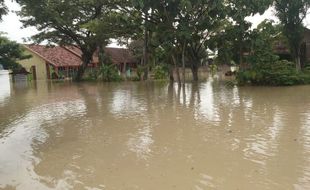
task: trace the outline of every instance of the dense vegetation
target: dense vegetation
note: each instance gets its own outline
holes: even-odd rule
[[[248,58],[249,67],[241,70],[238,74],[237,78],[240,84],[244,84],[248,83],[258,85],[270,85],[277,86],[303,84],[310,84],[310,74],[307,68],[307,64],[306,62],[302,68],[301,59],[301,46],[307,29],[303,25],[303,21],[307,14],[310,3],[310,1],[304,0],[295,1],[285,0],[277,0],[275,3],[276,15],[280,21],[280,25],[275,26],[267,22],[266,21],[259,25],[257,29],[252,32],[252,40],[250,40],[251,48]],[[281,59],[275,54],[274,44],[280,41],[281,42],[286,42],[291,54],[293,62]]]
[[[4,38],[4,34],[0,32],[0,63],[3,67],[4,69],[17,70],[21,68],[21,66],[16,61],[28,58],[30,57],[23,54],[23,49],[18,43],[10,41],[10,40],[5,37]],[[0,0],[0,21],[1,21],[3,16],[8,13],[8,9],[6,6],[4,2],[4,0]]]
[[[36,27],[39,33],[32,38],[37,42],[47,41],[53,44],[64,45],[74,45],[81,49],[83,65],[79,70],[75,80],[81,80],[87,66],[91,61],[93,53],[99,48],[104,56],[103,47],[112,39],[116,39],[122,44],[127,46],[140,61],[137,71],[138,80],[147,80],[151,69],[155,79],[169,78],[173,81],[184,82],[180,80],[185,78],[185,69],[189,68],[192,72],[193,80],[198,81],[198,68],[207,63],[210,53],[216,55],[215,64],[239,65],[240,71],[237,78],[240,83],[247,83],[267,85],[286,85],[307,83],[308,72],[304,71],[306,65],[301,65],[301,45],[305,29],[303,25],[303,21],[307,14],[310,0],[175,0],[164,0],[160,1],[146,0],[44,0],[37,1],[30,0],[17,0],[22,8],[19,14],[25,27],[30,26]],[[258,13],[262,14],[272,5],[275,9],[281,24],[276,25],[269,21],[265,21],[256,29],[252,30],[252,24],[245,19]],[[119,80],[117,69],[107,62],[102,62],[102,67],[99,72],[93,73],[94,78],[100,78],[105,81]],[[275,54],[274,45],[278,41],[286,42],[291,54],[293,63],[283,60]],[[2,4],[0,9],[4,14],[7,9]]]
[[[0,35],[0,63],[3,67],[5,69],[11,70],[16,71],[14,70],[18,70],[22,67],[16,62],[19,60],[30,58],[29,56],[23,54],[23,49],[18,43],[8,40],[7,38]]]

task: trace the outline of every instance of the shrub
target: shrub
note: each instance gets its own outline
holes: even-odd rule
[[[310,63],[307,63],[304,68],[303,71],[303,72],[308,73],[310,73]]]
[[[167,69],[168,68],[166,68],[162,65],[157,65],[153,70],[154,75],[154,79],[157,80],[167,79],[168,74]]]
[[[108,82],[115,82],[122,81],[122,79],[117,68],[116,69],[115,65],[109,64],[111,65],[103,64],[102,65],[99,70],[99,79],[100,77],[103,81]]]
[[[300,84],[306,84],[310,82],[310,75],[305,73],[298,73],[293,63],[285,60],[281,60],[283,61],[277,61],[273,63],[269,63],[259,64],[245,71],[239,72],[237,76],[237,81],[238,79],[239,84],[244,84],[248,83],[256,85],[263,85],[282,86],[286,86]]]

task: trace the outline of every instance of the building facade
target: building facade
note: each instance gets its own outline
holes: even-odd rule
[[[24,45],[25,49],[25,53],[32,56],[31,58],[19,61],[19,64],[23,67],[29,72],[30,72],[34,80],[46,80],[55,79],[72,78],[76,73],[78,69],[82,64],[82,52],[77,48],[73,46],[65,46],[67,47],[55,46],[51,47],[42,45]],[[116,65],[119,68],[120,72],[126,72],[128,67],[137,67],[136,62],[129,50],[121,48],[105,48],[106,55],[110,57],[112,63]],[[87,66],[97,69],[99,65],[98,51],[94,53],[92,63]]]

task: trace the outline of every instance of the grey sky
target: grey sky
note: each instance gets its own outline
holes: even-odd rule
[[[28,28],[22,29],[22,24],[19,20],[20,18],[12,11],[18,11],[20,8],[18,4],[9,0],[5,0],[5,2],[8,7],[10,11],[9,14],[4,16],[3,18],[3,22],[0,23],[0,31],[3,32],[7,33],[6,36],[10,39],[18,42],[21,43],[23,42],[23,38],[27,38],[35,34],[36,33],[36,29],[34,28]]]
[[[9,7],[10,11],[8,15],[4,16],[3,21],[0,25],[0,31],[3,32],[7,33],[6,36],[10,39],[14,41],[16,41],[20,43],[23,43],[25,38],[28,38],[37,32],[35,28],[24,28],[23,30],[21,22],[18,20],[20,19],[14,12],[14,11],[18,11],[20,8],[18,4],[9,0],[5,0],[7,6]],[[268,9],[264,15],[259,15],[259,14],[249,18],[247,18],[247,20],[252,22],[254,27],[256,27],[259,23],[265,19],[275,19],[272,9]],[[310,17],[308,18],[307,18],[305,22],[306,26],[309,26],[310,22]]]

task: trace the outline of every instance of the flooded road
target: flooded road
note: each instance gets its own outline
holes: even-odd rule
[[[183,88],[167,83],[120,83],[102,84],[88,83],[78,84],[60,83],[12,84],[4,77],[0,75],[0,189],[9,190],[13,189],[22,190],[64,190],[68,189],[87,190],[168,190],[172,189],[191,190],[300,190],[310,189],[310,86],[270,88],[264,87],[233,87],[214,80],[198,84],[188,84]]]

